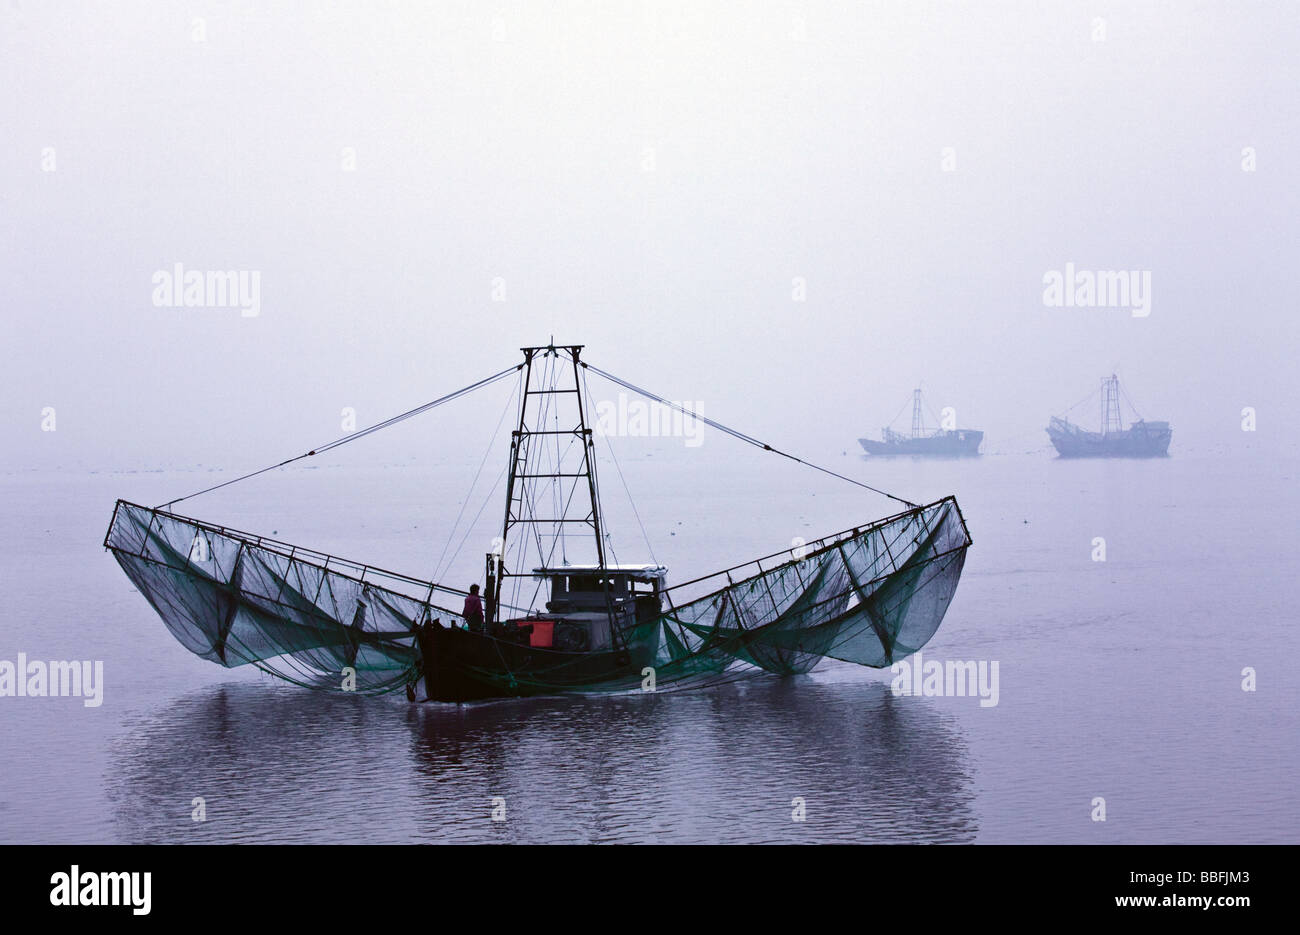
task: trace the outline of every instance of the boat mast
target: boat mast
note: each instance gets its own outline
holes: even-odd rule
[[[594,442],[591,429],[585,424],[585,414],[583,386],[579,369],[582,345],[569,347],[573,368],[578,420],[577,431],[581,433],[583,443],[583,469],[588,482],[591,509],[590,518],[596,542],[598,566],[603,571],[606,567],[604,538],[601,528],[599,512],[599,501],[594,452]]]
[[[602,532],[592,433],[586,422],[580,369],[582,345],[552,345],[520,348],[524,355],[524,375],[518,424],[512,435],[500,551],[487,555],[489,607],[485,609],[485,618],[491,622],[498,620],[501,588],[505,578],[531,576],[530,571],[522,567],[512,572],[504,567],[505,546],[515,526],[550,526],[556,539],[563,538],[565,524],[576,523],[589,525],[595,538],[597,563],[600,570],[606,569],[605,544]],[[536,516],[529,501],[533,487],[528,481],[549,481],[553,486],[566,479],[577,480],[585,479],[591,509],[584,518],[569,518],[569,504],[564,504],[559,516]],[[559,452],[550,471],[528,470],[537,435],[543,437],[537,447],[543,448],[546,438],[565,436],[577,439],[582,447],[581,464],[566,472]],[[576,402],[576,425],[571,428],[558,427],[558,402],[554,411],[557,428],[549,429],[539,421],[535,429],[529,426],[530,406],[534,397],[560,398],[572,394]],[[557,373],[544,385],[534,388],[532,379],[535,359],[556,358],[557,365],[566,357],[572,366],[573,386],[560,386]],[[539,555],[540,564],[545,564],[547,556]],[[520,552],[521,561],[526,555],[526,549]],[[544,415],[548,406],[538,411]]]
[[[1121,415],[1119,405],[1119,388],[1117,375],[1113,374],[1110,378],[1103,380],[1103,397],[1102,432],[1103,436],[1123,431]]]

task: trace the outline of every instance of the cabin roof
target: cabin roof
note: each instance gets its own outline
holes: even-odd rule
[[[556,567],[543,567],[533,569],[533,574],[538,576],[603,574],[610,575],[623,575],[638,581],[647,581],[661,580],[666,577],[668,569],[664,566],[652,563],[621,563],[602,566],[595,564],[568,564]]]

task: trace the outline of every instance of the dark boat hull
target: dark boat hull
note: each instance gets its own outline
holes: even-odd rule
[[[631,689],[640,681],[643,668],[652,665],[658,642],[658,631],[642,633],[623,650],[575,652],[539,648],[461,628],[448,628],[435,623],[418,629],[417,638],[422,659],[420,680],[407,691],[413,701],[461,702],[497,698],[523,697],[589,689],[624,683]]]
[[[978,455],[984,432],[974,430],[952,430],[925,437],[905,438],[894,441],[878,441],[867,439],[859,439],[860,444],[868,455],[878,456],[970,457]]]

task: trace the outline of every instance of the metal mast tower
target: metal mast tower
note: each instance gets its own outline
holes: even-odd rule
[[[587,525],[595,539],[597,568],[607,568],[591,428],[587,424],[580,368],[582,345],[550,345],[523,348],[524,372],[517,428],[513,431],[500,550],[487,554],[485,620],[496,623],[504,579],[533,577],[527,566],[512,570],[505,567],[506,544],[514,530],[531,531],[542,565],[548,564],[542,527],[549,527],[552,545],[563,544],[567,525]],[[539,487],[552,491],[550,515],[537,515]],[[586,512],[582,512],[583,503],[573,503],[579,488],[586,490]],[[518,553],[522,564],[527,557],[527,543]],[[571,450],[576,442],[581,457],[574,457]],[[571,372],[572,382],[561,378]],[[573,481],[566,493],[565,481]]]
[[[1119,385],[1117,376],[1113,374],[1110,378],[1103,380],[1102,403],[1103,407],[1102,420],[1102,432],[1103,436],[1123,431],[1120,403]]]

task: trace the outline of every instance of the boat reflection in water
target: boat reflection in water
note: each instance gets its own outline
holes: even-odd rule
[[[965,743],[953,722],[923,699],[893,697],[885,680],[820,681],[816,675],[782,679],[751,678],[705,691],[542,698],[451,707],[302,692],[254,682],[217,685],[186,694],[137,724],[117,746],[106,775],[119,840],[131,843],[228,842],[401,843],[470,842],[965,842],[977,834]],[[194,820],[195,798],[203,797],[204,821]],[[797,798],[803,801],[805,821],[792,820]]]

